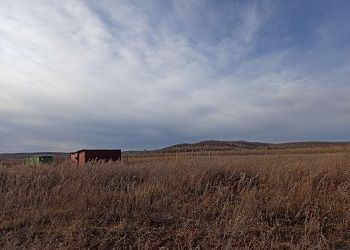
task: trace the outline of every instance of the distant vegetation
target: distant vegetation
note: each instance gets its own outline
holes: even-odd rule
[[[129,155],[120,163],[94,163],[85,168],[76,168],[68,161],[53,165],[31,167],[19,164],[0,166],[0,248],[73,249],[81,248],[122,249],[136,248],[147,249],[169,248],[174,249],[198,248],[202,249],[261,248],[267,249],[322,248],[350,249],[350,148],[346,145],[329,145],[325,147],[288,147],[281,149],[252,149],[244,151],[226,151],[211,153],[151,154],[147,157]]]

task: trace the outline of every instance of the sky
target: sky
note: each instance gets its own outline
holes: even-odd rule
[[[350,0],[324,1],[282,0],[278,1],[168,0],[98,0],[0,0],[0,152],[72,151],[84,148],[152,149],[185,142],[194,142],[207,139],[260,141],[265,142],[309,141],[350,141]]]

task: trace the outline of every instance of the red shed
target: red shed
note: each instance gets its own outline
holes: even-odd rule
[[[77,151],[70,154],[71,160],[75,161],[76,162],[78,166],[83,166],[89,161],[99,160],[110,161],[114,161],[121,160],[121,150],[119,149],[83,149],[78,151]]]

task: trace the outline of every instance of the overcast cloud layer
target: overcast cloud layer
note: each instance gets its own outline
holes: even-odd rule
[[[350,140],[350,1],[188,1],[148,1],[0,0],[0,152],[31,151],[69,151],[81,148],[113,148],[132,149],[155,148],[177,143],[207,139],[248,140],[272,142],[310,140]]]

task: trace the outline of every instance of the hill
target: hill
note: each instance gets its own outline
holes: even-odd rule
[[[336,146],[341,146],[350,145],[350,142],[319,142],[315,141],[305,142],[299,142],[277,143],[266,143],[258,142],[236,141],[226,141],[210,140],[207,140],[194,143],[188,143],[178,144],[160,149],[159,151],[175,152],[192,151],[201,151],[206,150],[210,151],[212,150],[216,151],[235,150],[241,150],[264,149],[278,149],[301,148],[325,147]]]
[[[251,142],[243,141],[228,141],[208,140],[204,140],[206,141],[202,141],[195,143],[187,143],[179,144],[171,146],[161,149],[161,151],[190,151],[211,150],[234,150],[251,149],[255,149],[267,147],[271,145],[270,143]]]
[[[33,153],[0,153],[0,160],[18,160],[22,160],[30,156],[39,155],[49,155],[53,156],[57,158],[64,158],[69,156],[69,153],[59,152],[37,152]]]

